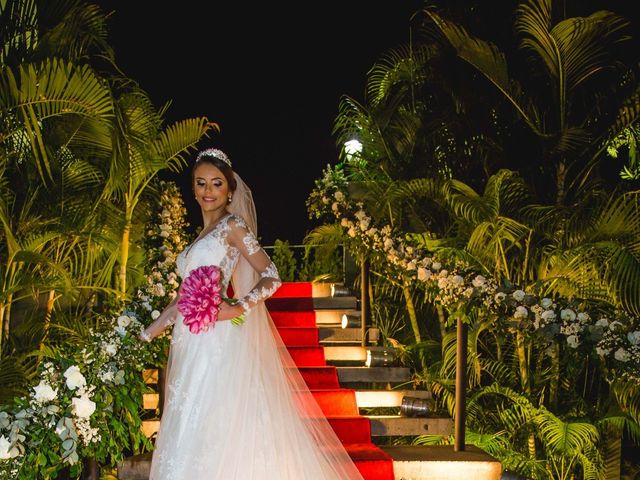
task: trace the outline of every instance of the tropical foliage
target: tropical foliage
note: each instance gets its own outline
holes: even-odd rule
[[[476,36],[434,6],[416,14],[417,41],[389,52],[370,70],[364,103],[345,96],[334,128],[339,145],[346,145],[340,165],[324,172],[308,202],[312,214],[339,223],[332,242],[345,241],[353,253],[371,261],[374,320],[392,334],[386,340],[407,352],[423,352],[407,358],[419,383],[433,391],[443,407],[453,414],[456,337],[450,326],[457,317],[469,324],[469,394],[468,439],[501,459],[504,466],[530,478],[620,478],[622,442],[638,442],[640,392],[637,385],[638,319],[640,312],[640,213],[633,179],[637,125],[640,112],[637,75],[638,60],[627,47],[633,45],[629,21],[609,11],[596,11],[585,17],[563,17],[552,0],[526,0],[513,10],[515,42],[500,45]],[[451,442],[451,438],[421,438],[420,442]],[[388,307],[404,302],[404,312]],[[351,148],[355,139],[362,148]]]
[[[107,14],[94,4],[76,0],[45,2],[34,0],[9,0],[0,4],[2,50],[0,56],[0,242],[0,403],[8,414],[48,415],[42,428],[49,428],[52,417],[67,418],[59,430],[46,433],[51,449],[34,449],[40,435],[12,417],[2,417],[3,457],[19,453],[26,463],[37,462],[39,478],[52,478],[59,469],[55,464],[61,459],[73,467],[71,474],[78,474],[82,464],[69,461],[90,454],[102,462],[112,463],[126,451],[139,450],[144,444],[139,436],[138,397],[143,387],[132,378],[142,359],[123,368],[129,386],[113,387],[119,398],[108,398],[98,379],[98,362],[91,367],[74,345],[81,345],[101,351],[95,335],[113,331],[113,322],[150,276],[162,275],[166,296],[146,299],[154,304],[151,310],[136,304],[139,322],[150,322],[154,309],[161,308],[177,281],[169,276],[175,259],[169,254],[161,266],[157,256],[180,248],[183,223],[181,202],[175,202],[176,188],[157,182],[160,171],[181,169],[190,151],[217,126],[201,116],[165,125],[165,108],[157,109],[145,92],[118,69],[114,53],[107,41]],[[111,408],[117,413],[107,422],[92,417],[91,427],[100,429],[99,442],[80,445],[79,416],[73,416],[71,393],[58,385],[71,359],[94,389],[78,396],[99,406],[101,416]],[[157,200],[166,203],[157,214],[164,220],[166,204],[173,202],[180,211],[168,211],[175,230],[165,244],[161,232],[153,231],[146,241],[147,224],[155,225]],[[31,405],[35,385],[43,381],[58,394],[52,406]],[[155,351],[146,351],[145,361],[160,362],[161,343]],[[133,338],[122,336],[122,351],[135,346]],[[141,266],[150,265],[155,271],[144,270]],[[53,441],[63,442],[56,451]],[[156,250],[146,250],[154,241]]]

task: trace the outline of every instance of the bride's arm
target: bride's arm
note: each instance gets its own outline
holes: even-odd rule
[[[260,279],[247,295],[239,299],[239,304],[245,313],[260,302],[265,300],[275,293],[282,283],[275,265],[261,246],[254,235],[247,227],[245,223],[237,217],[228,220],[230,228],[227,239],[228,243],[238,249],[243,256],[260,275]]]
[[[158,336],[168,327],[174,324],[178,313],[177,306],[177,302],[179,297],[179,293],[167,306],[156,320],[147,327],[139,336],[140,339],[144,341],[149,342],[154,338]]]

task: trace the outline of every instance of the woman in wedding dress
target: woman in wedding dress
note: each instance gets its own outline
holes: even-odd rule
[[[204,226],[198,238],[177,257],[178,272],[184,280],[194,268],[206,265],[217,265],[221,269],[223,293],[231,279],[236,305],[222,304],[217,321],[209,330],[194,334],[190,332],[178,310],[177,297],[141,335],[141,340],[150,341],[170,325],[174,324],[168,365],[166,401],[153,455],[150,480],[348,480],[362,477],[322,413],[281,340],[263,302],[281,285],[276,268],[257,241],[255,210],[250,190],[232,169],[228,157],[218,149],[207,149],[198,155],[192,174],[194,193],[202,211]],[[244,324],[236,325],[229,320],[243,314]]]

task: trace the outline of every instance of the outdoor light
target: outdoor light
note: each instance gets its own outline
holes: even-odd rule
[[[386,349],[367,349],[366,356],[365,367],[378,367],[382,366],[384,367],[391,366],[395,363],[396,357],[395,349],[391,348]]]
[[[344,150],[348,160],[350,160],[354,155],[358,155],[362,152],[363,146],[361,142],[356,139],[352,139],[344,143]]]
[[[427,399],[411,397],[403,397],[400,409],[402,415],[408,417],[424,417],[428,416],[429,410],[428,400]]]
[[[341,325],[343,329],[348,328],[355,328],[360,327],[361,322],[360,320],[360,316],[351,314],[343,314],[342,316]]]
[[[349,288],[343,285],[337,284],[331,284],[331,296],[334,297],[342,297],[349,296],[350,294]]]

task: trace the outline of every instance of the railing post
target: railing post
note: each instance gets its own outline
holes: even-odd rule
[[[369,262],[365,255],[361,255],[361,303],[360,307],[361,315],[361,346],[366,347],[367,342],[366,335],[369,316],[369,275]]]
[[[456,366],[456,384],[455,399],[456,403],[455,412],[455,437],[454,452],[461,452],[465,450],[466,391],[467,375],[467,347],[468,327],[460,315],[457,320],[457,343]]]

